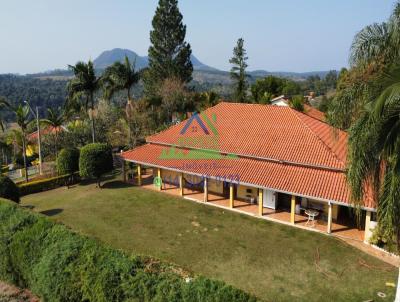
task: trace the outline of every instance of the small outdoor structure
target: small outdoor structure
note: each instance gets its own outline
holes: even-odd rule
[[[372,235],[371,230],[376,224],[374,202],[371,197],[366,199],[362,208],[362,225],[357,225],[352,208],[349,189],[345,179],[345,169],[347,134],[317,119],[287,107],[252,104],[242,104],[222,102],[200,114],[195,114],[189,119],[162,132],[146,138],[147,144],[121,154],[122,159],[135,165],[134,173],[128,173],[127,164],[123,165],[125,179],[139,185],[196,200],[276,221],[359,240],[367,240]]]

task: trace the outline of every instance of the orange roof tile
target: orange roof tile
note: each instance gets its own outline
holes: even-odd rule
[[[288,107],[272,106],[256,104],[244,104],[223,102],[206,110],[204,114],[211,120],[213,115],[217,118],[214,124],[218,134],[218,145],[217,150],[224,153],[230,153],[248,156],[267,158],[296,163],[340,169],[345,169],[345,157],[341,154],[336,154],[337,149],[343,153],[341,148],[347,139],[345,133],[341,131],[337,143],[333,136],[334,131],[328,124],[311,118]],[[185,121],[162,132],[147,138],[147,142],[168,144],[189,147],[214,149],[212,145],[200,140],[195,140],[189,143],[187,137],[197,135],[189,130],[183,137],[180,133],[187,121]],[[332,131],[332,138],[329,137],[328,131]],[[202,135],[201,128],[196,130]]]
[[[324,122],[326,119],[325,114],[322,112],[307,104],[304,104],[304,113],[307,115]]]
[[[243,104],[223,102],[206,110],[201,118],[200,124],[195,120],[187,127],[184,135],[180,134],[188,122],[185,121],[166,130],[147,138],[147,144],[123,153],[122,157],[127,160],[158,167],[218,178],[237,178],[239,182],[299,195],[349,204],[350,200],[350,193],[344,173],[346,158],[347,135],[344,131],[335,130],[326,123],[290,108],[255,104]],[[186,155],[196,149],[211,150],[209,154],[235,154],[237,158],[211,159],[196,159]],[[171,157],[165,156],[172,149],[179,156]],[[365,202],[365,207],[372,208],[374,203],[370,200]],[[203,131],[202,126],[206,126],[207,134]]]

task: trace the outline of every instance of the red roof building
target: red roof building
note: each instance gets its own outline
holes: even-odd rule
[[[260,216],[269,209],[277,211],[280,207],[290,209],[291,216],[311,207],[319,211],[319,215],[326,220],[329,233],[333,221],[341,220],[340,208],[352,206],[349,188],[346,181],[345,171],[346,165],[347,133],[333,128],[323,121],[323,117],[316,113],[316,109],[305,107],[306,113],[299,112],[289,107],[281,106],[221,102],[201,113],[166,130],[148,137],[145,145],[122,153],[123,160],[158,169],[154,176],[162,174],[191,175],[204,179],[203,185],[211,185],[212,189],[202,188],[203,192],[211,192],[227,197],[258,205]],[[366,199],[363,208],[368,219],[374,211],[374,203],[372,199]],[[234,185],[234,190],[227,195],[226,185]],[[291,223],[294,218],[290,216]]]

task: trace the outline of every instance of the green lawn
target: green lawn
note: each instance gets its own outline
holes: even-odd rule
[[[96,189],[94,184],[80,185],[69,189],[63,188],[24,197],[21,205],[33,206],[34,211],[41,212],[69,226],[73,229],[94,237],[113,246],[130,252],[151,255],[179,265],[192,272],[223,280],[268,301],[364,301],[370,299],[376,301],[394,301],[394,289],[385,286],[385,282],[396,282],[398,270],[351,247],[332,237],[254,218],[152,191],[141,188],[127,186],[116,180],[107,183],[103,189]],[[386,293],[387,298],[383,299],[376,296],[379,291]],[[360,264],[360,260],[365,261],[369,267]]]

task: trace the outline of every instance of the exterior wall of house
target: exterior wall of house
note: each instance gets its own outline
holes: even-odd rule
[[[208,188],[209,192],[220,194],[223,194],[223,183],[222,181],[218,181],[213,179],[208,179]]]
[[[203,184],[202,182],[203,178],[199,176],[194,175],[184,174],[185,183],[185,187],[187,188],[196,190],[201,189],[203,188]]]
[[[301,202],[301,206],[304,208],[308,208],[309,207],[317,209],[321,211],[323,217],[327,218],[328,216],[329,207],[328,203],[323,202],[307,198],[302,198]],[[336,221],[338,216],[338,212],[339,206],[334,204],[332,206],[332,221]]]
[[[242,199],[248,201],[250,201],[250,198],[255,198],[253,199],[257,200],[258,194],[258,189],[253,187],[242,185],[238,185],[237,188],[237,192],[236,196],[238,199]]]
[[[176,185],[179,186],[179,175],[180,173],[174,171],[166,170],[162,170],[162,178],[163,182]]]

